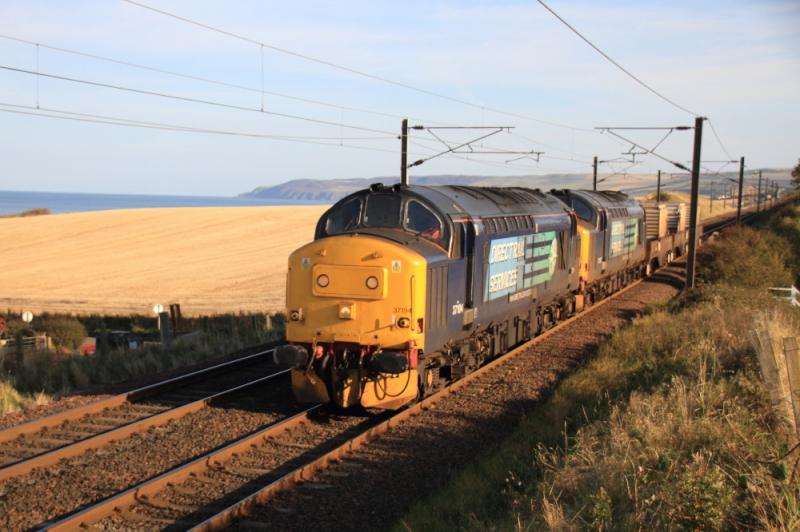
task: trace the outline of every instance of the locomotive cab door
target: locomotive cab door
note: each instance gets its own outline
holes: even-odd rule
[[[600,227],[600,231],[603,236],[603,248],[602,257],[604,263],[608,261],[609,253],[611,250],[611,228],[608,222],[608,213],[604,209],[600,211],[600,216],[598,220],[598,224]]]
[[[475,312],[474,307],[475,264],[474,257],[474,248],[475,232],[473,223],[469,221],[454,222],[453,241],[449,265],[448,294],[448,305],[449,315],[448,320],[451,330],[458,330],[474,321]]]
[[[475,262],[474,252],[475,236],[475,227],[473,222],[469,221],[461,224],[462,246],[462,255],[466,261],[466,276],[465,299],[465,307],[472,309],[474,308]]]

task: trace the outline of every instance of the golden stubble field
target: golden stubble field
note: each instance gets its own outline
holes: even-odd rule
[[[33,217],[0,219],[0,309],[84,313],[100,312],[113,314],[150,313],[153,304],[180,303],[184,314],[191,315],[238,311],[275,311],[283,309],[287,259],[291,251],[312,239],[316,221],[328,206],[276,206],[272,207],[238,207],[138,209],[46,215]]]
[[[244,311],[267,312],[284,310],[287,259],[290,252],[312,239],[316,221],[328,206],[270,206],[266,207],[239,207],[138,209],[47,215],[21,218],[0,218],[0,313],[5,309],[75,313],[149,314],[154,303],[180,303],[184,314],[191,315]],[[708,212],[708,198],[701,198],[701,218],[723,214],[722,203],[718,201],[713,212]],[[730,205],[725,212],[736,210]]]

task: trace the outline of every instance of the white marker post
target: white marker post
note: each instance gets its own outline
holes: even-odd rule
[[[164,308],[162,304],[156,303],[152,308],[153,313],[157,316],[157,321],[158,329],[161,330],[161,322],[160,315],[163,311],[164,313]]]

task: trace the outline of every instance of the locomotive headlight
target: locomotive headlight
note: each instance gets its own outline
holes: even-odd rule
[[[316,282],[319,287],[324,288],[328,286],[330,282],[329,276],[325,274],[322,274],[317,277]]]
[[[303,310],[301,307],[300,309],[292,310],[289,313],[289,319],[292,321],[302,321],[303,319]]]
[[[366,287],[372,290],[378,288],[379,284],[378,278],[374,276],[370,276],[366,278]]]
[[[397,326],[401,328],[409,328],[410,326],[410,319],[406,317],[400,317],[397,322]]]
[[[339,319],[355,319],[355,305],[351,303],[345,304],[339,304]]]

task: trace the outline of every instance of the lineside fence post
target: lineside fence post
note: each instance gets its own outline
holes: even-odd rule
[[[699,180],[701,156],[702,138],[702,130],[704,117],[696,117],[694,129],[694,143],[692,169],[691,194],[689,238],[689,244],[686,275],[686,289],[694,288],[695,284],[695,263],[696,259],[698,211]]]

